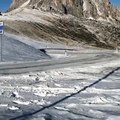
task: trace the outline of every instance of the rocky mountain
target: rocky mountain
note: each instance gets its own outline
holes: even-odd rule
[[[9,10],[8,9],[9,12],[5,14],[6,19],[4,18],[6,25],[6,31],[16,34],[19,34],[27,36],[37,40],[44,40],[52,42],[58,42],[69,45],[87,45],[100,47],[105,48],[115,48],[115,47],[120,45],[120,9],[116,7],[112,6],[112,5],[109,0],[13,0],[13,2]],[[14,25],[13,23],[12,25],[13,21],[14,19]]]
[[[10,11],[17,8],[26,2],[29,1],[29,5],[28,3],[27,7],[35,9],[39,9],[45,11],[58,13],[65,14],[71,14],[78,17],[92,18],[97,19],[108,19],[113,20],[111,19],[116,18],[115,14],[112,8],[112,6],[109,0],[13,0],[13,2],[9,10]]]
[[[8,11],[11,11],[19,7],[27,1],[25,0],[13,0],[13,1]]]
[[[114,5],[113,9],[114,7],[114,13],[118,21],[119,19],[120,21],[120,7],[115,7]]]

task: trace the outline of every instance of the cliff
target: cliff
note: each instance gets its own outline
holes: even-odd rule
[[[112,6],[109,0],[13,0],[13,2],[10,8],[8,13],[6,13],[5,27],[6,31],[14,34],[27,36],[35,40],[43,40],[48,41],[53,43],[54,42],[66,44],[71,46],[76,45],[80,46],[83,45],[92,46],[111,49],[115,48],[120,45],[120,11],[119,7]]]
[[[111,20],[116,19],[119,13],[117,10],[112,10],[114,9],[109,0],[13,0],[13,2],[9,10],[10,11],[15,9],[19,7],[26,2],[28,2],[28,3],[25,7],[32,9],[36,9],[44,11],[57,13],[64,14],[71,14],[77,17],[81,17],[93,19],[98,19]],[[116,14],[117,16],[115,16]]]

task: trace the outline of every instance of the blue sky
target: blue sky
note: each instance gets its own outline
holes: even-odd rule
[[[0,11],[5,12],[9,7],[12,1],[13,0],[0,0]]]
[[[110,0],[113,5],[120,6],[120,0]]]
[[[0,11],[5,12],[9,7],[12,1],[13,0],[0,0]],[[120,6],[120,0],[110,0],[112,3],[113,4],[117,6]]]

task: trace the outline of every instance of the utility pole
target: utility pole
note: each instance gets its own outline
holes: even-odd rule
[[[3,53],[2,42],[2,38],[4,33],[3,26],[4,28],[4,23],[2,22],[0,22],[0,29],[1,41],[0,47],[1,45],[0,49],[1,48],[0,52],[1,50],[1,57],[0,58],[2,63],[3,61]]]
[[[1,35],[1,63],[2,61],[2,33]]]

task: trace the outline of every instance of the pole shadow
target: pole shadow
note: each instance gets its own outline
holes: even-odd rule
[[[15,117],[8,120],[16,120],[21,118],[25,118],[24,119],[25,120],[26,117],[27,118],[41,112],[45,110],[45,109],[49,109],[49,108],[54,106],[72,97],[77,95],[78,94],[79,94],[89,88],[92,87],[103,80],[107,78],[117,71],[120,70],[120,67],[117,67],[117,68],[113,70],[101,78],[97,80],[91,84],[87,86],[86,86],[78,91],[69,95],[64,97],[57,101],[49,105],[45,106],[42,108],[38,110],[31,113],[24,114],[20,116]]]

